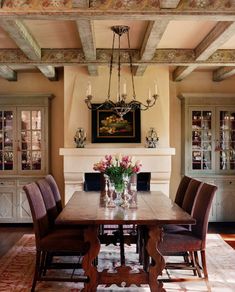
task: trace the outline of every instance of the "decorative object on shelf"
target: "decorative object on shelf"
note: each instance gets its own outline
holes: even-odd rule
[[[111,201],[113,201],[113,193],[117,194],[114,202],[117,205],[123,205],[124,208],[129,206],[128,200],[130,199],[127,189],[129,181],[131,175],[139,172],[142,165],[138,159],[135,163],[133,157],[129,156],[122,156],[121,154],[117,154],[114,158],[112,155],[106,155],[104,160],[103,158],[99,163],[95,163],[93,168],[95,171],[99,171],[105,175],[108,176]],[[121,197],[124,195],[124,198]]]
[[[111,110],[106,110],[101,108],[92,112],[92,143],[141,143],[141,132],[140,113],[139,109],[134,110],[127,113],[124,118],[121,118]]]
[[[159,140],[159,136],[158,138],[157,133],[156,131],[152,126],[148,132],[147,131],[146,140],[146,147],[149,148],[156,148],[157,143]]]
[[[129,28],[128,26],[112,26],[111,28],[113,32],[112,52],[110,62],[110,64],[107,99],[103,103],[96,106],[93,106],[91,102],[93,97],[92,95],[91,84],[90,82],[88,83],[87,94],[85,101],[89,110],[107,109],[111,110],[117,114],[121,119],[129,112],[137,109],[146,110],[155,105],[156,101],[158,97],[158,92],[157,83],[155,80],[154,89],[154,95],[151,94],[151,90],[149,87],[148,93],[148,97],[145,104],[139,101],[137,101],[134,83],[134,79],[132,59],[132,55],[130,47]],[[131,75],[132,91],[132,97],[131,101],[127,102],[127,94],[126,89],[127,85],[125,79],[121,80],[121,55],[120,39],[123,34],[126,34],[127,37],[128,47],[129,63]],[[117,92],[117,101],[112,101],[110,95],[112,74],[113,72],[113,64],[116,58],[117,60],[117,71],[118,77]],[[118,36],[118,47],[115,51],[115,40]],[[121,95],[121,81],[123,85],[123,91]]]
[[[74,137],[74,142],[76,143],[76,147],[79,148],[84,148],[85,146],[86,137],[86,133],[83,128],[79,127],[76,132],[76,133]]]

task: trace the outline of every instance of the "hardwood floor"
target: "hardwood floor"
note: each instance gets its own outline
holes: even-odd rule
[[[0,224],[0,257],[6,253],[24,234],[28,234],[33,233],[33,229],[32,225],[27,224],[25,225],[14,225],[8,224],[6,225]],[[226,223],[211,223],[209,224],[208,233],[219,233],[225,241],[229,244],[235,249],[235,222],[230,223],[224,222]]]
[[[20,225],[22,226],[16,225],[1,225],[0,223],[0,257],[6,253],[21,237],[25,234],[33,233],[33,229],[32,225]]]

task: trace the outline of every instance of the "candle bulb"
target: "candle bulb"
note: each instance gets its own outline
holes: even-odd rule
[[[123,94],[126,95],[126,82],[124,82],[123,85]]]
[[[155,95],[159,94],[158,93],[158,88],[156,80],[154,83]]]
[[[150,88],[149,87],[148,96],[148,100],[151,100],[152,99],[151,92]]]
[[[91,82],[89,80],[87,90],[87,95],[91,95]]]

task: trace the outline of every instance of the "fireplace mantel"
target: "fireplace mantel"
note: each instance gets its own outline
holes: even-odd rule
[[[65,204],[70,198],[74,191],[83,190],[84,178],[84,174],[90,172],[94,172],[93,165],[101,159],[107,154],[116,155],[114,154],[120,153],[124,155],[130,155],[134,156],[136,160],[141,160],[143,167],[142,165],[141,172],[151,172],[150,190],[160,190],[169,196],[169,183],[171,171],[171,156],[175,154],[175,148],[155,148],[133,147],[97,147],[92,145],[85,148],[61,148],[60,153],[64,158],[64,168],[65,190]]]

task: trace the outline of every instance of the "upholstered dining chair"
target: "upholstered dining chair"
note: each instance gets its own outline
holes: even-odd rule
[[[191,226],[191,230],[182,231],[177,233],[165,233],[163,236],[163,241],[160,243],[158,248],[161,253],[166,256],[174,255],[178,253],[186,253],[190,252],[195,258],[193,262],[194,266],[189,267],[189,263],[180,263],[179,267],[182,269],[193,269],[197,271],[199,276],[201,276],[201,268],[205,279],[207,279],[208,275],[206,263],[206,237],[208,226],[208,220],[213,198],[217,189],[216,186],[204,183],[201,187],[195,201],[195,204],[192,213],[192,217],[196,219],[196,224]],[[173,268],[177,268],[177,264],[171,264],[169,263],[165,266],[169,269]],[[199,251],[201,255],[201,263],[202,267],[200,266],[198,256]]]
[[[181,207],[182,207],[182,205],[187,189],[190,182],[191,181],[191,177],[184,175],[181,180],[177,189],[177,192],[176,193],[174,202]]]
[[[27,197],[31,211],[33,220],[35,234],[36,244],[36,260],[34,277],[31,290],[33,292],[35,288],[37,281],[57,281],[80,282],[88,281],[88,279],[79,276],[74,279],[73,274],[69,277],[65,277],[61,278],[57,276],[47,276],[44,272],[47,267],[45,267],[45,261],[47,253],[54,253],[67,252],[71,254],[79,254],[82,256],[88,252],[89,248],[89,244],[85,242],[83,236],[80,232],[76,233],[75,230],[67,230],[50,228],[47,212],[43,199],[41,192],[37,184],[33,182],[23,187]],[[74,271],[74,265],[73,268]]]
[[[193,211],[194,205],[195,207],[196,198],[203,184],[204,183],[200,181],[193,178],[191,178],[185,193],[182,203],[181,208],[185,211],[191,215]],[[165,225],[164,228],[164,232],[173,233],[175,233],[183,231],[188,229],[191,227],[188,225],[183,225],[185,226],[179,225]]]
[[[63,207],[62,206],[62,201],[60,192],[57,184],[54,178],[51,174],[47,174],[45,178],[49,184],[53,193],[57,208],[58,213],[60,213],[61,212]]]

